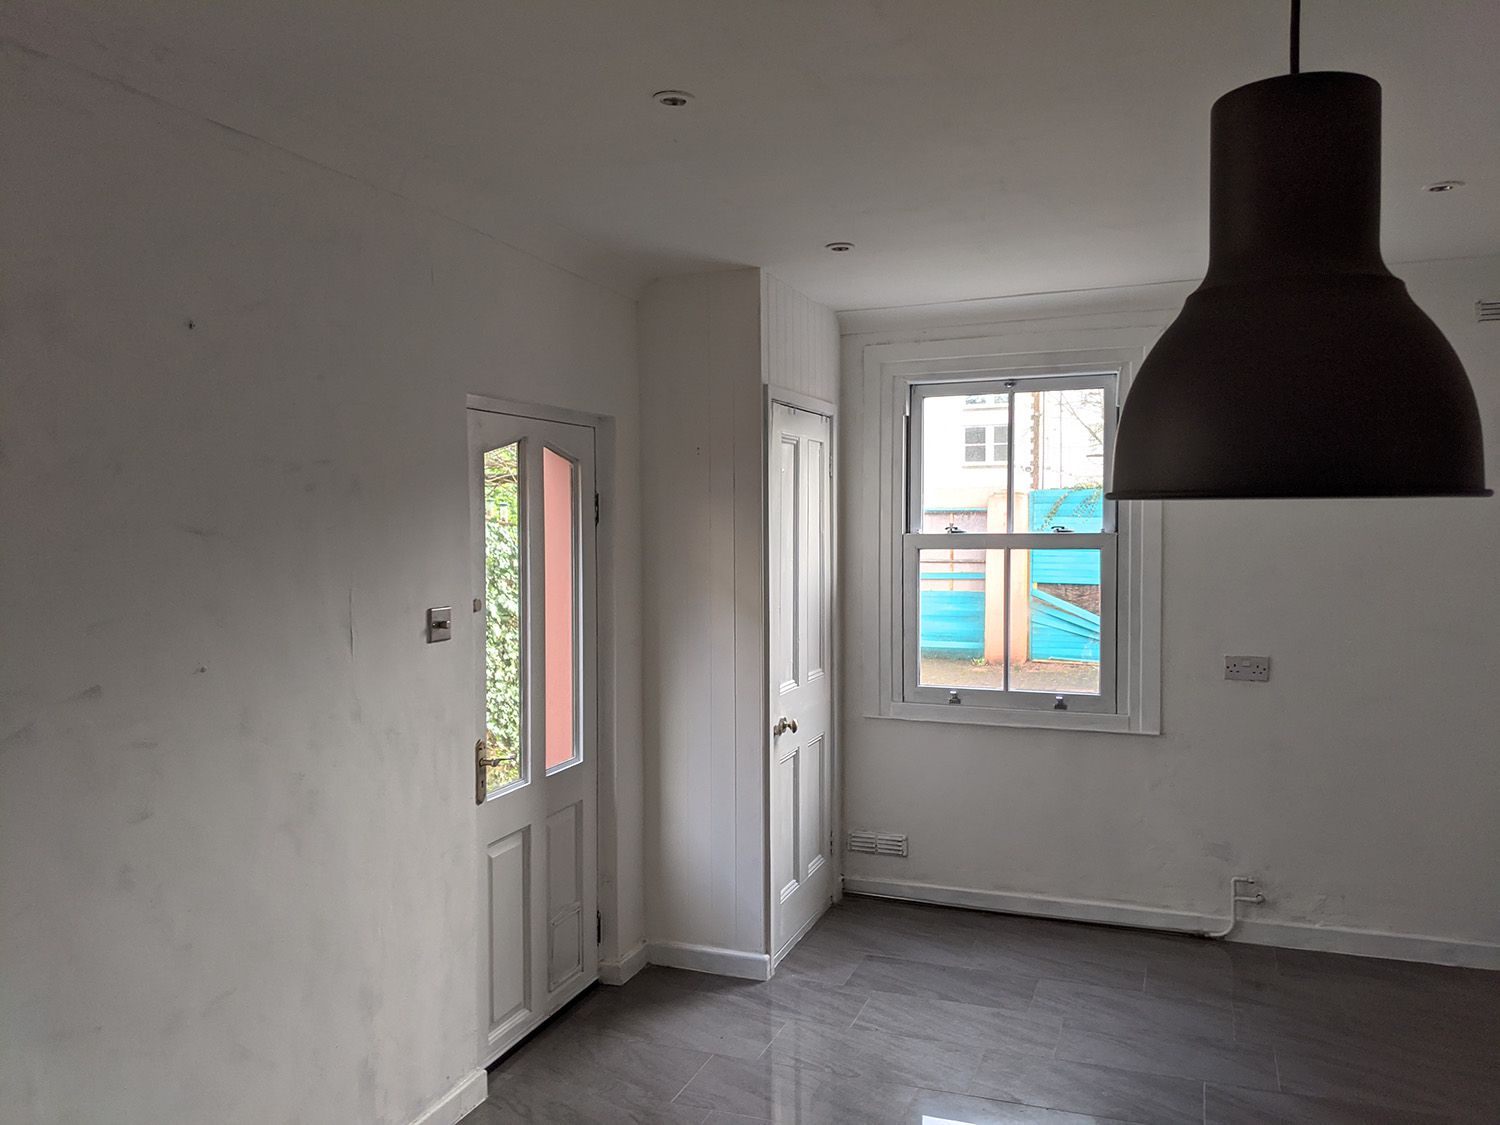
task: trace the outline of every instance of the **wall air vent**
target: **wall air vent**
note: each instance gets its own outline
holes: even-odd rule
[[[1479,322],[1500,322],[1500,298],[1495,299],[1481,299],[1476,302],[1476,317]]]
[[[856,830],[849,833],[848,850],[851,852],[904,857],[908,856],[908,838],[904,834],[863,830]]]

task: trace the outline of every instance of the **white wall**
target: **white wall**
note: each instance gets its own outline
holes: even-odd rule
[[[840,337],[837,316],[832,310],[808,298],[768,272],[762,271],[763,381],[780,390],[787,390],[835,404],[839,394],[839,357]]]
[[[645,289],[640,308],[644,517],[644,740],[647,748],[646,851],[649,954],[656,961],[756,976],[769,970],[766,904],[766,710],[764,507],[764,382],[830,400],[836,398],[838,333],[833,314],[756,268],[663,279]]]
[[[635,301],[366,184],[10,46],[0,52],[0,238],[6,276],[0,315],[0,621],[0,1120],[64,1122],[408,1122],[476,1064],[476,862],[472,802],[473,680],[468,643],[423,644],[424,608],[467,603],[469,538],[463,395],[481,392],[615,415],[620,447],[605,529],[614,536],[616,710],[604,720],[619,757],[619,871],[603,897],[612,921],[604,956],[644,936],[639,883],[639,497]]]
[[[765,606],[761,522],[761,271],[748,269],[665,279],[646,288],[640,302],[644,519],[644,741],[647,748],[646,838],[647,926],[652,957],[662,960],[666,946],[702,946],[745,954],[751,967],[765,952],[765,838],[761,744]]]
[[[878,425],[860,414],[864,346],[903,340],[992,336],[1041,320],[1049,331],[1084,325],[1167,324],[1189,286],[1175,285],[844,316],[845,799],[848,825],[910,833],[909,859],[846,855],[847,877],[1219,915],[1229,875],[1254,874],[1271,901],[1246,913],[1269,924],[1244,930],[1257,940],[1500,965],[1500,758],[1495,686],[1500,677],[1500,601],[1494,566],[1500,554],[1500,500],[1188,502],[1164,505],[1163,733],[1158,736],[985,728],[873,718],[880,637],[876,606],[877,511]],[[1484,417],[1490,483],[1500,482],[1500,325],[1477,325],[1472,302],[1500,291],[1500,259],[1401,266],[1415,298],[1441,325],[1468,366]],[[1228,653],[1270,654],[1274,676],[1267,684],[1225,683],[1221,659]],[[1384,939],[1389,934],[1430,936],[1436,943]]]

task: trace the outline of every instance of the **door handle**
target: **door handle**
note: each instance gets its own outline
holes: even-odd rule
[[[798,729],[798,725],[796,721],[783,716],[773,725],[773,736],[778,736],[789,731],[792,733],[796,733]]]
[[[475,796],[476,804],[483,806],[487,795],[486,772],[487,767],[502,765],[505,759],[485,757],[484,752],[485,746],[484,739],[475,742]]]

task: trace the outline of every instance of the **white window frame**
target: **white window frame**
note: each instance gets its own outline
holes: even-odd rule
[[[1022,531],[925,533],[915,530],[924,520],[922,469],[924,462],[922,411],[927,399],[961,394],[966,384],[976,383],[980,394],[1006,394],[1100,388],[1103,392],[1105,468],[1104,487],[1109,488],[1108,460],[1113,446],[1118,370],[1114,367],[1086,372],[1040,374],[1009,369],[994,373],[974,372],[954,381],[943,377],[909,384],[906,462],[907,524],[901,536],[901,630],[902,700],[908,702],[1031,711],[1038,710],[1116,714],[1117,533],[1114,501],[1103,501],[1103,527],[1100,533],[1034,533]],[[998,550],[1035,549],[1060,550],[1090,549],[1099,551],[1101,578],[1101,619],[1099,691],[1095,693],[1021,691],[973,687],[954,688],[922,685],[919,674],[920,552],[928,549]],[[1014,459],[1006,463],[1006,491],[1014,496]],[[1006,598],[1010,592],[1010,556],[1004,565]],[[1012,397],[1007,437],[1013,430],[1014,401]]]
[[[1160,732],[1161,504],[1154,502],[1112,503],[1113,529],[1100,536],[1069,535],[1070,543],[1081,548],[1097,537],[1102,548],[1101,580],[1107,572],[1113,584],[1115,613],[1101,615],[1101,687],[1108,676],[1113,697],[1065,695],[1067,710],[1055,710],[1056,695],[959,689],[959,703],[952,703],[947,689],[919,688],[907,652],[916,649],[916,566],[907,567],[907,553],[926,546],[953,547],[949,534],[917,535],[908,532],[911,507],[908,466],[911,437],[908,410],[915,389],[924,385],[1116,373],[1116,401],[1122,398],[1154,332],[1132,329],[1077,332],[1062,345],[1031,351],[1024,346],[1044,334],[870,345],[864,349],[866,387],[877,395],[881,468],[879,612],[887,641],[879,654],[880,691],[874,716],[997,726],[1018,726],[1154,734]],[[1021,535],[1006,535],[1012,547],[1058,545],[1048,533]],[[970,532],[965,542],[981,548],[980,537]],[[1106,474],[1113,449],[1104,449]]]

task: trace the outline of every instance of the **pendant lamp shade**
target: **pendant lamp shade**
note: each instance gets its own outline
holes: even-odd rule
[[[1461,363],[1447,340],[1386,267],[1379,248],[1380,164],[1380,86],[1372,78],[1348,72],[1310,72],[1269,78],[1230,91],[1212,109],[1210,262],[1206,277],[1145,359],[1126,397],[1116,438],[1111,499],[1456,496],[1486,496],[1478,406]]]

